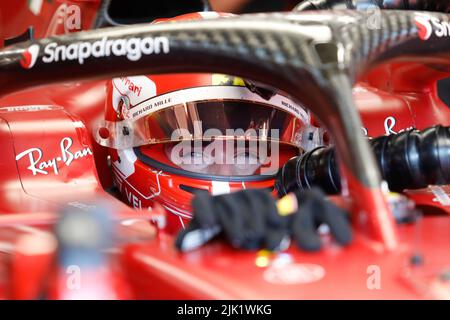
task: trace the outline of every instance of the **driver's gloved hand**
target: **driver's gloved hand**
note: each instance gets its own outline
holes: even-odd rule
[[[192,203],[194,216],[188,227],[177,236],[176,247],[182,251],[186,251],[196,248],[221,233],[233,247],[241,249],[256,249],[265,248],[271,250],[284,249],[288,239],[292,238],[299,247],[308,251],[320,250],[321,245],[320,237],[317,233],[318,226],[324,223],[329,225],[330,231],[338,243],[345,245],[351,241],[352,235],[351,228],[345,212],[334,204],[326,200],[325,195],[318,189],[309,190],[296,196],[299,202],[299,210],[287,216],[279,215],[275,199],[267,190],[255,189],[248,189],[234,193],[216,196],[211,196],[206,193],[197,194]]]
[[[176,245],[180,250],[185,251],[198,246],[220,232],[233,247],[241,249],[250,249],[267,248],[274,251],[288,234],[288,218],[279,215],[274,198],[267,190],[249,189],[238,192],[216,196],[212,196],[207,193],[200,193],[195,196],[192,202],[193,218],[188,227],[178,235]]]
[[[290,227],[292,238],[300,248],[306,251],[318,251],[321,247],[321,242],[320,237],[317,232],[318,227],[322,224],[328,225],[331,234],[334,238],[336,242],[342,245],[346,245],[350,243],[352,239],[352,231],[348,215],[348,213],[333,203],[327,200],[325,195],[319,188],[313,188],[304,192],[296,194],[299,205],[299,209],[295,214],[291,215]]]

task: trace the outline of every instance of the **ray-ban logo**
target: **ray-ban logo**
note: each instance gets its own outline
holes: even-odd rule
[[[16,156],[16,162],[23,158],[28,159],[29,163],[28,169],[35,175],[40,174],[46,175],[53,171],[55,175],[58,175],[60,170],[64,166],[70,166],[75,161],[82,158],[93,155],[93,154],[89,147],[78,150],[72,150],[73,142],[72,138],[66,137],[60,141],[59,150],[60,148],[60,155],[50,159],[44,159],[44,153],[42,149],[38,148],[31,148],[22,152]]]

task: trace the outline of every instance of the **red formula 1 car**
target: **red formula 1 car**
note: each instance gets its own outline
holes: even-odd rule
[[[0,53],[1,194],[0,209],[0,297],[6,299],[135,299],[450,299],[449,216],[450,151],[448,130],[450,115],[444,80],[450,76],[450,17],[445,2],[429,1],[423,11],[390,10],[390,5],[370,11],[344,10],[305,11],[311,9],[334,9],[325,2],[317,8],[304,2],[293,12],[240,16],[211,12],[207,1],[186,1],[186,6],[157,5],[140,1],[28,1],[1,4],[1,34],[6,43]],[[350,213],[354,239],[344,247],[333,240],[327,228],[320,227],[321,251],[309,252],[293,245],[283,250],[236,250],[236,245],[217,240],[186,253],[175,246],[177,235],[192,219],[191,198],[206,192],[217,195],[245,189],[268,189],[279,195],[315,185],[332,194],[328,198]],[[206,137],[225,145],[227,141],[270,142],[270,151],[277,150],[276,164],[262,162],[245,147],[243,153],[233,153],[233,166],[217,162],[217,148],[205,165],[206,129],[219,129]],[[196,152],[181,153],[181,160],[189,159],[195,162],[175,162],[171,156],[178,142],[198,143],[203,162],[195,163]],[[294,163],[294,174],[289,175],[289,163]],[[251,128],[257,136],[247,135]]]

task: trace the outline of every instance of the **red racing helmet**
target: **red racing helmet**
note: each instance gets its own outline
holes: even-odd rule
[[[168,225],[172,230],[179,229],[191,216],[190,201],[196,192],[224,193],[247,188],[273,188],[275,175],[281,166],[304,149],[310,149],[311,142],[318,140],[318,129],[312,126],[309,112],[283,94],[240,78],[226,75],[201,73],[195,74],[147,75],[115,78],[108,83],[105,121],[97,137],[98,143],[108,146],[115,183],[125,201],[138,208],[151,208],[157,202],[169,211]],[[196,13],[178,17],[170,20],[200,19],[206,15],[210,17],[216,13]]]

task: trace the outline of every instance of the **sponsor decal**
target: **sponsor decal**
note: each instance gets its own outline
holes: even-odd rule
[[[51,171],[53,171],[55,175],[59,174],[60,167],[65,166],[70,166],[73,162],[77,160],[88,156],[92,156],[93,154],[89,147],[79,150],[72,150],[73,141],[70,137],[66,137],[61,140],[60,145],[60,156],[51,159],[43,160],[44,155],[42,150],[39,148],[31,148],[26,150],[22,152],[16,156],[16,162],[23,158],[27,158],[30,164],[27,168],[35,175],[40,174],[47,175]]]
[[[394,130],[397,122],[396,118],[392,116],[389,116],[385,119],[384,124],[385,134],[387,135],[396,134],[413,129],[415,128],[411,126],[396,131]]]
[[[127,119],[130,109],[136,105],[155,96],[156,96],[156,83],[146,76],[134,76],[132,77],[122,77],[113,79],[112,83],[113,85],[113,94],[112,105],[117,114],[119,119]],[[125,110],[127,114],[123,114]]]
[[[31,69],[35,64],[37,60],[39,53],[40,49],[38,44],[33,44],[27,49],[22,53],[22,58],[20,62],[21,66],[26,69]]]
[[[220,99],[229,100],[238,100],[251,101],[257,103],[268,104],[279,108],[287,112],[300,119],[305,123],[310,123],[310,115],[304,108],[293,101],[281,95],[277,94],[268,100],[264,99],[257,94],[250,91],[245,87],[230,85],[222,86],[209,86],[185,89],[161,95],[145,101],[135,106],[130,116],[131,119],[136,120],[147,115],[169,107],[193,101],[214,100]]]
[[[81,31],[82,28],[81,23],[81,8],[77,5],[61,4],[54,13],[47,30],[47,36],[52,35],[60,34],[62,30],[66,34],[72,32]]]
[[[293,264],[280,265],[282,266],[275,265],[270,267],[265,270],[264,275],[264,279],[268,282],[274,284],[282,285],[305,284],[320,281],[325,275],[325,270],[322,266],[315,264],[299,264],[291,263]]]
[[[431,186],[429,187],[434,196],[435,196],[432,201],[440,203],[443,206],[450,206],[450,198],[448,193],[440,186]]]
[[[437,37],[441,38],[442,37],[450,37],[450,23],[448,22],[440,21],[438,18],[427,15],[421,15],[423,14],[415,16],[415,23],[418,29],[419,38],[424,41],[428,40],[433,34]]]
[[[142,115],[146,115],[151,111],[155,109],[156,110],[152,112],[158,111],[164,108],[168,107],[173,106],[171,97],[165,97],[161,98],[157,97],[159,98],[154,99],[143,107],[136,111],[131,115],[131,118],[137,118]],[[130,118],[130,116],[129,116],[124,119],[126,119]]]
[[[109,39],[105,36],[104,39],[93,42],[83,42],[73,43],[69,45],[59,45],[55,42],[49,43],[44,47],[42,61],[44,63],[52,63],[62,61],[77,61],[80,65],[84,64],[85,60],[92,57],[96,58],[100,58],[112,56],[124,56],[131,61],[139,61],[143,55],[147,55],[164,53],[165,54],[169,53],[169,41],[167,37],[151,37],[123,39]],[[25,68],[29,69],[33,67],[37,60],[40,50],[39,45],[35,44],[26,49],[20,64]]]
[[[129,118],[130,111],[131,105],[128,96],[125,96],[121,97],[117,108],[116,113],[117,118],[121,120]]]
[[[416,129],[412,126],[407,127],[397,130],[395,128],[396,124],[397,126],[397,121],[395,117],[391,116],[387,116],[389,117],[386,117],[383,123],[383,124],[385,135],[397,134],[406,131],[410,131],[408,130]],[[366,127],[362,127],[363,134],[368,137],[372,137],[369,134],[368,130]]]
[[[97,208],[97,206],[95,205],[88,204],[76,201],[72,201],[74,202],[68,202],[68,205],[82,210],[85,211],[89,211],[93,210]]]
[[[49,105],[30,105],[28,106],[14,106],[4,107],[0,108],[0,112],[2,113],[7,112],[28,112],[45,111],[58,110],[62,109],[62,107]]]
[[[135,83],[134,83],[132,78],[125,77],[121,77],[120,80],[123,84],[124,86],[128,88],[129,92],[132,92],[138,96],[140,96],[142,90],[142,86],[140,86]]]
[[[128,202],[135,208],[140,209],[142,209],[142,203],[138,196],[134,194],[131,190],[128,190],[125,186],[124,190],[127,197]]]

